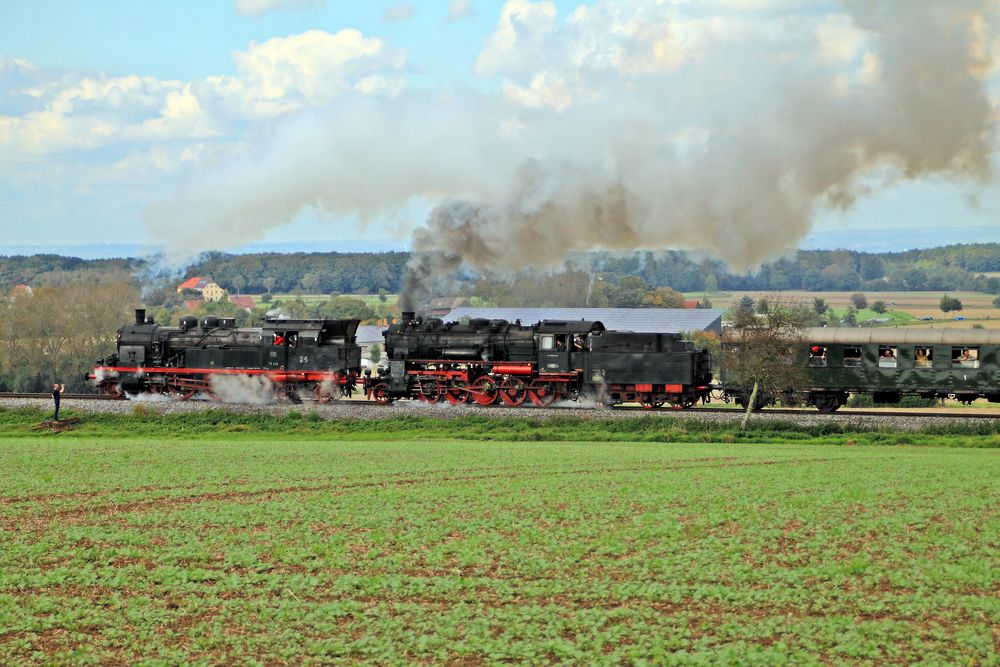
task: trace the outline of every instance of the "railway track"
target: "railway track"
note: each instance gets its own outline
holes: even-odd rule
[[[986,419],[1000,419],[1000,411],[994,412],[949,412],[932,409],[888,410],[854,409],[847,408],[831,414],[835,417],[883,417],[940,418],[981,420]],[[744,412],[741,407],[696,407],[683,410],[677,410],[669,408],[647,409],[637,405],[620,405],[608,409],[619,411],[655,414],[715,414],[738,415]],[[767,415],[820,416],[824,414],[812,409],[778,408],[764,408],[757,413]],[[0,399],[22,399],[51,400],[51,393],[22,393],[0,392]],[[116,398],[101,394],[63,394],[62,399],[69,400],[120,401],[128,399]],[[540,409],[553,410],[585,410],[589,412],[598,409],[579,405],[555,405],[543,408],[525,404],[519,408],[527,411]],[[367,401],[335,399],[324,404],[350,405],[355,404],[371,404]],[[503,405],[489,406],[481,406],[468,406],[477,409],[507,408]],[[303,399],[297,404],[318,404],[314,399]],[[226,404],[207,401],[194,401],[208,405],[224,405]],[[383,406],[386,411],[392,411],[393,405]],[[154,403],[159,401],[148,401]]]
[[[51,393],[22,393],[0,392],[0,399],[52,399]],[[98,394],[74,394],[64,393],[61,400],[67,400],[71,399],[78,400],[120,400],[106,395]]]

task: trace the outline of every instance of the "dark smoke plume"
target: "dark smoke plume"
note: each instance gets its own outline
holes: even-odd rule
[[[997,113],[988,88],[995,83],[999,4],[989,0],[844,0],[842,13],[732,11],[706,19],[694,5],[641,0],[625,3],[595,0],[561,24],[547,3],[509,2],[477,63],[477,71],[504,79],[502,96],[467,91],[414,92],[383,99],[340,98],[328,113],[318,109],[284,123],[256,159],[220,167],[180,187],[176,198],[151,212],[152,230],[167,230],[170,238],[210,247],[233,237],[254,238],[310,207],[334,215],[355,215],[365,224],[379,224],[415,202],[436,206],[423,227],[413,233],[414,255],[406,288],[410,306],[434,290],[433,281],[463,267],[497,272],[559,267],[569,255],[591,250],[698,249],[717,255],[736,270],[752,268],[797,246],[819,211],[849,206],[874,190],[930,176],[979,185],[990,181]]]

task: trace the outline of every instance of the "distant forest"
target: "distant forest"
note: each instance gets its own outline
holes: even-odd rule
[[[843,291],[847,290],[886,291],[961,290],[1000,294],[1000,279],[982,274],[1000,273],[1000,244],[968,244],[896,253],[865,253],[850,251],[799,251],[790,257],[764,265],[759,271],[746,274],[731,273],[722,262],[676,251],[634,253],[627,255],[596,253],[574,258],[566,274],[583,274],[614,285],[626,277],[640,278],[648,289],[669,288],[682,292],[764,290]],[[378,294],[399,292],[409,252],[376,253],[208,254],[181,275],[156,277],[147,261],[140,259],[83,260],[52,255],[0,257],[0,292],[17,285],[56,286],[80,282],[97,284],[124,277],[143,288],[166,290],[187,276],[209,276],[232,293]],[[499,277],[469,275],[451,285],[456,295],[489,297],[476,291],[495,292]]]

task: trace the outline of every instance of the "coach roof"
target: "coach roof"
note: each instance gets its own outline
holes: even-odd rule
[[[984,329],[958,329],[903,327],[865,328],[807,328],[804,333],[806,339],[810,342],[860,345],[865,344],[981,345],[1000,344],[1000,330]]]

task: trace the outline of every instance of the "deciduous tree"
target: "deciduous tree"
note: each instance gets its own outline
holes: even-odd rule
[[[939,307],[941,311],[947,313],[953,311],[959,311],[963,310],[963,304],[958,298],[947,295],[943,295],[940,300]]]
[[[771,299],[767,315],[756,315],[752,309],[739,308],[735,311],[731,328],[724,341],[726,351],[725,362],[728,381],[742,388],[747,410],[740,427],[745,429],[752,411],[762,406],[767,399],[796,393],[804,384],[806,376],[802,355],[798,352],[805,346],[804,329],[810,315],[808,308],[798,304],[790,304]]]

